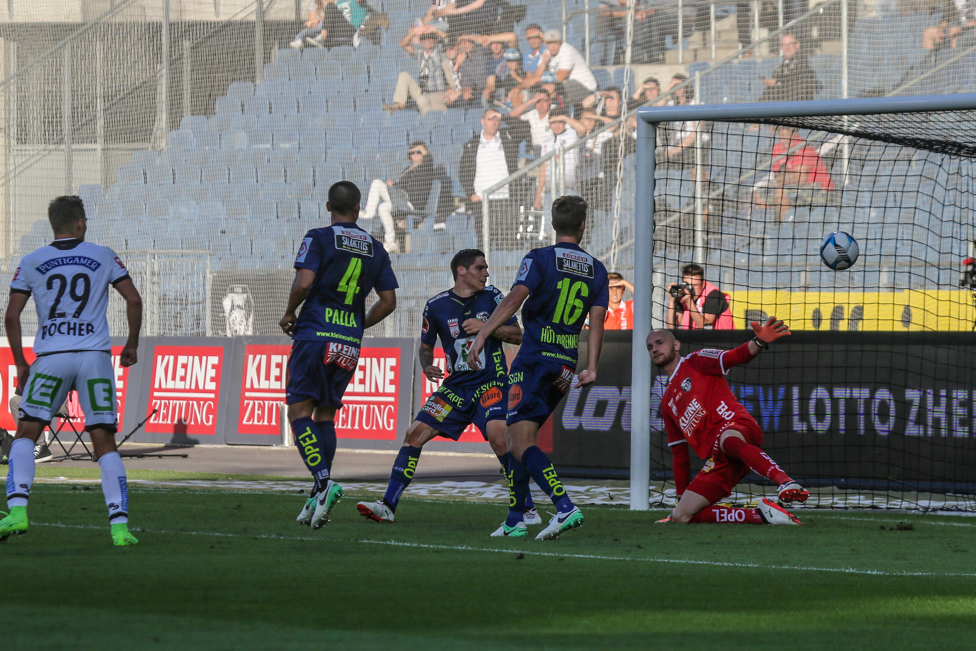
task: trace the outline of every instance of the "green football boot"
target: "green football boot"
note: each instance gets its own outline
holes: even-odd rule
[[[548,526],[537,535],[536,540],[553,540],[559,537],[560,533],[582,526],[584,518],[578,507],[574,507],[572,510],[566,513],[558,513],[552,517]]]
[[[325,488],[316,496],[316,504],[311,523],[311,528],[316,529],[320,528],[325,524],[330,521],[330,515],[333,508],[344,495],[342,487],[334,481],[329,480]]]
[[[528,533],[527,527],[525,521],[521,521],[510,527],[504,523],[489,536],[492,537],[506,537],[517,538],[526,537]]]
[[[111,534],[114,546],[134,546],[140,543],[129,531],[127,523],[111,524]]]
[[[23,535],[28,531],[29,523],[27,515],[26,506],[15,506],[10,508],[10,513],[2,520],[0,520],[0,542],[4,542],[12,535]]]

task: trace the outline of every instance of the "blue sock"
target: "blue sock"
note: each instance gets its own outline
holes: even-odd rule
[[[323,435],[311,417],[297,418],[291,422],[295,442],[306,466],[315,481],[315,494],[325,486],[330,476],[331,457],[327,463],[325,452],[326,446],[323,441]],[[332,454],[334,454],[335,447],[333,430]]]
[[[328,470],[331,476],[331,471],[337,447],[337,439],[334,421],[318,421],[315,424],[322,436],[322,453]]]
[[[528,504],[527,500],[531,498],[529,491],[529,476],[523,464],[518,461],[514,456],[509,455],[509,466],[507,476],[510,490],[509,513],[506,519],[506,525],[511,527],[523,520],[525,511]]]
[[[508,452],[504,455],[496,455],[498,458],[510,488],[510,504],[513,498],[512,493],[513,484],[510,476],[510,464],[515,458]],[[528,476],[521,464],[517,464],[520,475],[525,477],[525,493],[522,501],[524,504],[524,510],[533,509],[535,505],[528,487]]]
[[[417,469],[421,448],[405,445],[400,450],[394,463],[388,487],[383,500],[394,512],[405,488],[409,485]]]
[[[571,510],[575,507],[568,496],[564,487],[559,479],[551,461],[544,452],[536,446],[530,446],[523,454],[521,462],[532,478],[548,495],[560,514]]]

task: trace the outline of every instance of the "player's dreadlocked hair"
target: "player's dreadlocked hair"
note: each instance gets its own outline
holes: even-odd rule
[[[571,195],[557,198],[552,205],[552,225],[557,235],[563,235],[576,236],[586,217],[588,204],[582,197]]]
[[[349,181],[344,180],[334,183],[330,188],[328,194],[329,209],[333,213],[343,216],[358,216],[358,209],[361,199],[361,194],[357,186],[353,183]]]
[[[86,216],[82,199],[74,195],[69,196],[60,196],[54,199],[49,203],[48,212],[48,218],[53,230],[57,233],[64,234],[70,232],[78,221]]]
[[[454,255],[451,261],[451,271],[454,279],[456,282],[458,275],[457,271],[458,267],[468,268],[480,257],[486,256],[481,250],[475,249],[463,249]]]

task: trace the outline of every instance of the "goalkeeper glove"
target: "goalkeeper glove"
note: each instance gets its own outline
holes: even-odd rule
[[[783,321],[778,320],[774,317],[770,317],[762,326],[759,322],[752,322],[751,325],[755,334],[754,341],[759,348],[763,350],[768,349],[769,344],[782,337],[791,334],[788,327]]]

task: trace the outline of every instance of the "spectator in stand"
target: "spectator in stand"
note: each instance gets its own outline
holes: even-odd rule
[[[756,204],[764,208],[771,203],[777,206],[780,221],[785,220],[790,210],[798,206],[825,205],[830,192],[835,188],[828,169],[821,159],[817,150],[800,137],[795,129],[781,126],[776,129],[777,140],[772,149],[773,160],[771,177],[757,185],[755,196]],[[764,197],[764,188],[767,192]]]
[[[668,123],[667,128],[658,130],[659,136],[663,137],[664,142],[660,143],[656,160],[658,165],[664,166],[692,168],[694,173],[696,134],[701,129],[707,129],[701,121],[685,121],[676,123]],[[683,73],[676,73],[664,91],[666,93],[676,88],[673,99],[667,101],[667,105],[694,105],[699,103],[694,96],[694,88],[690,85],[680,86],[688,81],[688,76]],[[701,138],[703,146],[709,142],[710,136],[704,131]],[[706,148],[706,154],[703,158],[703,162],[706,166],[708,161]]]
[[[577,181],[577,169],[579,161],[579,148],[572,148],[586,132],[585,126],[580,122],[568,116],[568,111],[561,109],[551,109],[549,116],[550,132],[543,142],[541,149],[542,156],[563,147],[565,155],[563,167],[564,175],[565,191],[560,195],[573,195],[578,194]],[[549,206],[550,201],[544,201],[545,195],[549,192],[550,186],[548,174],[548,169],[556,169],[551,163],[556,160],[551,158],[539,167],[539,171],[535,197],[533,206],[537,211]]]
[[[487,85],[489,54],[486,44],[494,40],[505,41],[495,37],[507,35],[482,36],[466,34],[460,37],[457,41],[460,51],[455,61],[456,80],[457,85],[446,93],[446,103],[451,106],[459,106],[472,107],[480,104],[480,96]],[[516,40],[514,34],[509,33],[512,41]]]
[[[481,214],[481,201],[490,201],[492,241],[496,241],[496,237],[510,238],[514,222],[517,218],[516,201],[508,185],[497,190],[488,198],[484,192],[491,186],[517,171],[518,155],[518,143],[507,130],[501,130],[501,115],[496,109],[487,109],[481,121],[482,131],[464,144],[459,165],[458,179],[468,197],[477,222],[477,231],[480,239],[482,233],[480,224]]]
[[[660,83],[656,77],[646,77],[642,84],[637,87],[631,97],[628,107],[629,111],[636,110],[638,107],[646,105],[656,105],[661,91]]]
[[[430,25],[421,25],[410,29],[400,42],[402,48],[417,59],[418,71],[417,79],[405,71],[399,74],[392,105],[384,105],[384,109],[394,112],[404,108],[408,97],[413,97],[422,116],[431,110],[446,112],[445,94],[447,89],[447,79],[444,67],[446,59],[438,41],[443,34]]]
[[[701,329],[730,330],[734,329],[734,325],[729,296],[710,283],[704,280],[705,269],[697,264],[688,264],[681,269],[683,288],[674,283],[670,283],[666,316],[666,324],[669,328],[690,330]],[[676,300],[672,290],[681,297]]]
[[[610,85],[603,89],[586,100],[583,104],[584,108],[588,109],[592,108],[598,115],[616,119],[621,116],[622,104],[622,91],[617,85]]]
[[[445,76],[447,83],[447,89],[445,93],[445,104],[450,107],[461,108],[473,106],[477,99],[473,88],[462,86],[461,65],[465,61],[465,57],[457,41],[448,40],[444,47],[445,60],[444,65]]]
[[[548,92],[540,88],[530,99],[513,108],[509,115],[510,120],[517,117],[528,124],[531,136],[531,144],[538,153],[541,149],[543,143],[550,132],[549,114],[551,106],[551,97]]]
[[[782,59],[774,71],[771,78],[762,80],[766,86],[759,101],[806,101],[814,99],[817,93],[821,90],[821,86],[807,56],[800,51],[801,47],[794,33],[784,33],[780,38],[781,53]]]
[[[422,141],[413,141],[408,148],[409,165],[396,180],[373,179],[368,192],[365,208],[359,215],[359,219],[373,219],[378,213],[384,227],[384,245],[388,252],[394,253],[400,250],[399,241],[406,228],[405,214],[410,211],[422,210],[427,206],[432,184],[436,177],[433,159],[426,144]]]
[[[558,82],[555,74],[547,70],[542,73],[538,86],[550,94],[553,106],[568,109],[571,107],[566,97],[564,86]]]
[[[368,13],[364,5],[356,0],[314,0],[309,6],[309,18],[305,24],[306,29],[302,30],[289,45],[295,49],[301,48],[303,40],[305,44],[315,47],[331,48],[340,45],[353,45],[357,32],[365,20]],[[317,32],[318,36],[311,36]]]
[[[490,32],[492,24],[497,16],[498,7],[496,0],[457,0],[444,4],[443,8],[434,11],[434,16],[446,18],[450,26],[449,33],[456,36],[462,34],[486,34]]]
[[[523,56],[523,68],[527,74],[533,74],[539,66],[542,59],[543,55],[546,50],[541,26],[534,24],[530,24],[525,30],[528,46],[525,50]]]
[[[556,29],[548,29],[544,34],[547,50],[543,55],[540,66],[536,71],[537,78],[541,83],[542,71],[547,70],[555,74],[555,80],[563,85],[563,92],[567,102],[571,106],[582,105],[583,101],[598,90],[598,84],[592,72],[577,49],[570,45],[563,42],[561,32]]]
[[[595,29],[599,41],[603,46],[599,64],[603,66],[620,65],[624,62],[622,55],[626,48],[626,34],[627,0],[600,0],[598,7],[599,11],[595,23]]]
[[[623,301],[625,291],[629,290],[633,295],[634,291],[634,285],[624,279],[620,273],[610,271],[608,275],[609,287],[609,302],[604,323],[604,330],[633,330],[633,300]]]
[[[503,62],[497,67],[496,72],[488,77],[484,97],[486,104],[494,100],[505,104],[508,110],[521,102],[522,97],[521,88],[527,77],[522,67],[522,55],[516,48],[507,48],[503,54]]]
[[[679,23],[679,4],[673,0],[666,0],[662,2],[656,2],[641,6],[634,14],[634,46],[632,56],[632,62],[650,64],[665,62],[666,39],[668,35],[677,40]],[[702,24],[708,25],[708,2],[692,3],[683,4],[684,21],[683,26],[684,32],[683,37],[688,37],[693,31],[697,19]]]

